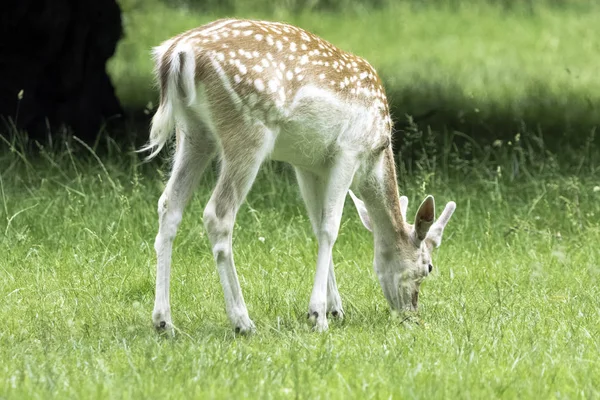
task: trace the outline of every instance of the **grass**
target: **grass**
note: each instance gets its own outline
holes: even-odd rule
[[[556,7],[543,2],[508,7],[491,2],[443,1],[427,6],[415,1],[401,1],[387,7],[337,13],[315,12],[292,13],[280,7],[268,12],[259,8],[241,7],[235,12],[220,12],[168,7],[159,2],[139,3],[123,0],[125,39],[120,42],[116,55],[109,63],[109,71],[116,86],[118,95],[126,107],[141,109],[152,103],[150,109],[156,105],[156,93],[152,86],[152,68],[149,52],[151,48],[172,35],[221,17],[232,16],[273,19],[294,23],[321,36],[342,48],[363,56],[371,62],[382,75],[396,119],[401,120],[405,114],[420,115],[434,108],[438,113],[427,122],[438,130],[444,127],[460,130],[481,141],[510,138],[516,133],[542,132],[551,137],[555,152],[564,142],[583,144],[592,130],[599,125],[600,85],[598,66],[600,62],[599,24],[600,8],[592,3],[573,2],[573,6]]]
[[[215,174],[209,172],[188,208],[175,243],[171,300],[178,333],[173,341],[158,336],[151,326],[155,261],[152,245],[157,226],[155,208],[164,180],[165,164],[139,164],[137,156],[108,142],[106,154],[98,158],[76,140],[66,140],[40,150],[36,157],[24,153],[18,139],[6,139],[0,158],[0,354],[0,398],[516,398],[599,398],[599,362],[600,230],[596,221],[600,212],[600,193],[597,159],[582,153],[583,163],[569,168],[543,150],[528,158],[523,156],[524,141],[487,149],[475,158],[465,158],[449,136],[437,155],[424,143],[409,165],[399,159],[401,191],[410,198],[409,214],[426,193],[434,193],[439,208],[450,199],[459,204],[434,259],[436,268],[422,289],[419,313],[400,320],[391,316],[372,269],[372,241],[348,200],[334,256],[339,286],[347,315],[342,323],[332,323],[327,334],[312,333],[305,319],[316,259],[316,244],[292,174],[283,164],[266,164],[239,214],[234,236],[234,247],[241,283],[257,333],[249,337],[236,337],[225,316],[222,292],[201,221],[202,209],[210,194]]]

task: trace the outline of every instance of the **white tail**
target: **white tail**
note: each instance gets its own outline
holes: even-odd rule
[[[251,331],[254,326],[248,315],[234,265],[231,238],[236,214],[252,184],[262,162],[267,158],[288,162],[294,166],[300,187],[319,246],[316,274],[308,314],[318,330],[327,329],[327,313],[341,318],[343,311],[334,273],[332,249],[337,237],[345,198],[349,190],[363,221],[375,237],[375,268],[386,298],[393,309],[416,308],[420,282],[431,270],[431,249],[440,243],[443,230],[454,210],[454,203],[448,204],[440,220],[436,221],[433,197],[427,197],[418,210],[414,225],[406,223],[407,198],[399,199],[391,141],[391,121],[384,89],[376,72],[366,60],[341,50],[321,38],[292,25],[263,21],[223,19],[178,35],[155,49],[156,70],[161,92],[160,105],[153,119],[149,142],[142,150],[151,151],[149,159],[159,153],[176,129],[177,147],[171,176],[159,201],[159,230],[155,243],[158,260],[156,294],[153,318],[156,328],[172,330],[169,297],[170,268],[172,245],[184,208],[205,168],[217,153],[221,161],[219,180],[203,215],[225,296],[227,313],[233,325],[241,332]],[[350,191],[351,185],[365,197],[364,203]]]
[[[196,94],[195,72],[196,68],[194,49],[186,43],[173,43],[173,41],[168,41],[153,50],[153,54],[160,87],[160,99],[159,106],[152,120],[149,142],[140,151],[151,151],[146,160],[154,158],[162,149],[174,132],[176,113],[178,108],[187,107],[193,104]],[[168,52],[168,58],[164,57]]]

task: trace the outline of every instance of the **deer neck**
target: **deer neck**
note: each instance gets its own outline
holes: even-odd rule
[[[397,184],[395,166],[392,148],[390,146],[385,149],[381,155],[375,162],[369,176],[365,178],[361,189],[361,193],[371,220],[375,240],[376,252],[385,252],[390,251],[396,248],[400,242],[408,237],[405,224],[401,212],[399,194]]]

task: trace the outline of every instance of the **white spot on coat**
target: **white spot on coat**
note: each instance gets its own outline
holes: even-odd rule
[[[264,91],[265,87],[264,82],[260,79],[255,79],[254,81],[254,85],[256,89],[260,92]]]

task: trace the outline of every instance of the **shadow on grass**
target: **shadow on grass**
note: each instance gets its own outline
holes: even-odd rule
[[[406,114],[415,117],[420,128],[430,127],[434,132],[457,131],[464,133],[476,142],[483,144],[489,144],[496,140],[513,140],[517,133],[524,137],[532,135],[541,136],[549,150],[558,151],[564,146],[578,147],[584,144],[600,124],[599,99],[590,97],[571,88],[551,89],[541,80],[531,82],[523,91],[524,95],[516,96],[508,100],[467,96],[459,85],[454,83],[438,84],[430,84],[400,88],[392,88],[387,91],[396,130],[400,130],[407,125]],[[419,121],[417,117],[424,114],[432,114]]]

